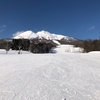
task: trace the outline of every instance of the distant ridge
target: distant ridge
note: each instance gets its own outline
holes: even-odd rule
[[[18,32],[15,34],[14,35],[13,39],[22,39],[20,38],[27,39],[33,39],[37,38],[40,39],[53,40],[62,40],[63,39],[68,41],[71,40],[75,40],[73,41],[77,40],[75,38],[62,35],[54,34],[49,33],[51,32],[45,31],[43,30],[36,33],[35,33],[30,30],[28,31],[22,32]]]

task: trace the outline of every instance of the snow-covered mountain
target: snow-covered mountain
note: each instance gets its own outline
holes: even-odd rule
[[[54,40],[59,40],[63,39],[68,40],[77,40],[75,39],[74,38],[62,35],[55,34],[51,34],[50,32],[42,30],[43,31],[40,31],[36,33],[32,32],[32,31],[18,32],[16,34],[15,33],[13,38],[16,39],[24,38],[25,39],[32,39],[36,38],[41,39]]]

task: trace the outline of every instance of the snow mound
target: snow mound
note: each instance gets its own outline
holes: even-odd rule
[[[72,45],[59,45],[58,47],[53,49],[52,52],[55,53],[82,53],[83,51],[83,49],[79,47],[75,47]]]
[[[88,53],[98,53],[96,54],[100,53],[100,51],[92,51]]]

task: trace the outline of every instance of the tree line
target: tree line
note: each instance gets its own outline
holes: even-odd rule
[[[100,39],[94,39],[96,40],[89,39],[87,40],[86,40],[78,42],[78,41],[73,43],[76,47],[80,47],[84,49],[84,52],[96,51],[100,51]]]
[[[19,50],[19,55],[20,53],[21,50],[33,52],[31,53],[49,53],[52,48],[57,46],[58,45],[53,42],[54,41],[49,40],[41,39],[43,40],[37,39],[31,39],[33,40],[25,39],[12,39],[11,41],[7,40],[9,41],[5,40],[7,41],[3,40],[0,40],[0,49],[6,49],[4,50],[9,51],[9,49],[15,50]]]
[[[29,51],[33,53],[46,53],[50,52],[50,51],[52,48],[57,46],[57,44],[55,44],[52,40],[48,40],[42,39],[43,40],[37,39],[31,39],[33,40],[25,39],[13,39],[9,41],[10,40],[5,40],[1,39],[0,42],[0,49],[4,49],[8,51],[9,49],[16,50],[22,50]],[[71,41],[69,42],[61,40],[60,42],[60,40],[58,41],[62,44],[70,44],[75,46],[76,47],[80,47],[84,49],[84,52],[96,51],[100,51],[100,39],[94,39],[96,40],[89,39],[87,40],[83,40]]]

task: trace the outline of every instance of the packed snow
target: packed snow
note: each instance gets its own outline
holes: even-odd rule
[[[14,51],[10,50],[7,55],[6,53],[5,55],[5,50],[0,50],[0,96],[0,100],[100,100],[100,54],[82,53],[56,53],[50,54],[52,53],[46,54],[33,54],[28,52],[22,51],[22,54],[18,54],[18,51]]]
[[[64,39],[68,40],[70,39],[75,40],[77,40],[71,37],[61,35],[55,34],[53,34],[47,31],[44,31],[44,30],[36,32],[37,33],[30,31],[32,30],[29,30],[24,32],[22,31],[23,32],[18,32],[12,35],[15,36],[12,38],[17,39],[23,38],[26,39],[32,39],[37,38],[41,39],[54,40],[60,40],[64,38]]]

